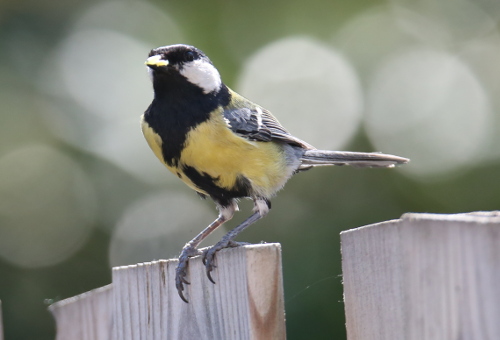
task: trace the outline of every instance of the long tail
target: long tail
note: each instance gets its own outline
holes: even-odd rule
[[[319,150],[313,149],[315,150],[306,150],[301,158],[302,164],[300,168],[305,169],[314,166],[339,165],[350,165],[356,167],[393,167],[398,164],[403,164],[409,162],[409,159],[397,156],[374,152],[370,153],[338,151]]]

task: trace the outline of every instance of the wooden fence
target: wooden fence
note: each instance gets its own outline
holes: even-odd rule
[[[405,214],[401,219],[368,226],[341,233],[343,278],[347,333],[349,340],[500,340],[500,214],[496,212],[480,212],[469,214],[446,215],[426,214]]]
[[[447,215],[425,214],[406,214],[400,219],[362,227],[341,233],[345,311],[348,340],[500,340],[500,212],[481,212],[468,214]],[[58,340],[90,340],[113,339],[118,340],[159,339],[285,339],[285,328],[280,246],[276,244],[262,244],[224,250],[217,255],[218,267],[214,274],[215,286],[206,279],[200,257],[190,260],[190,282],[187,291],[188,305],[179,299],[174,284],[175,260],[161,261],[114,268],[111,285],[53,304],[50,308],[56,319]]]
[[[186,296],[190,303],[183,302],[178,295],[174,282],[176,260],[160,261],[113,268],[112,285],[52,304],[50,309],[55,317],[57,326],[57,340],[105,340],[112,339],[127,340],[150,339],[221,339],[285,339],[284,305],[281,266],[281,252],[279,244],[262,244],[222,250],[217,255],[217,269],[213,274],[215,285],[208,281],[200,256],[191,260],[188,280],[192,283],[187,286]]]

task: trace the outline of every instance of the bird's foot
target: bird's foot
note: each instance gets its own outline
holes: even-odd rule
[[[186,278],[189,258],[202,254],[203,252],[195,248],[195,247],[188,243],[184,247],[180,255],[178,260],[179,262],[177,266],[176,271],[175,281],[177,290],[179,295],[184,302],[188,303],[188,300],[185,298],[183,293],[184,289],[184,284],[191,284]]]
[[[205,266],[208,279],[214,284],[216,284],[211,275],[211,272],[216,268],[215,261],[215,256],[216,252],[225,248],[236,247],[251,244],[246,242],[238,242],[231,240],[225,240],[223,239],[211,247],[204,249],[203,254],[203,262]]]

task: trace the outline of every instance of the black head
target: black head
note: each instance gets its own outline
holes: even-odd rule
[[[156,77],[169,76],[176,77],[180,76],[192,84],[198,86],[205,93],[217,92],[221,88],[222,82],[219,73],[210,60],[201,50],[189,45],[178,44],[174,45],[159,47],[151,50],[145,64],[150,68],[153,79]]]

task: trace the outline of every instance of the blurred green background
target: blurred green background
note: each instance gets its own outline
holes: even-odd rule
[[[217,215],[212,202],[202,200],[161,166],[144,142],[138,119],[153,97],[144,62],[150,49],[162,45],[187,42],[205,51],[219,69],[226,84],[272,111],[291,132],[318,147],[359,151],[381,151],[411,158],[412,163],[396,169],[319,168],[295,176],[273,202],[272,214],[239,237],[241,241],[282,243],[288,339],[345,339],[342,295],[339,232],[348,229],[397,217],[406,212],[450,213],[498,209],[500,202],[500,34],[500,2],[491,0],[463,1],[339,1],[316,0],[240,1],[151,1],[3,0],[0,4],[0,286],[6,339],[54,339],[54,321],[46,309],[49,303],[110,283],[110,266],[171,257]],[[225,228],[230,228],[250,214],[251,204],[243,201],[241,214]],[[223,229],[204,244],[211,244],[224,233]]]

